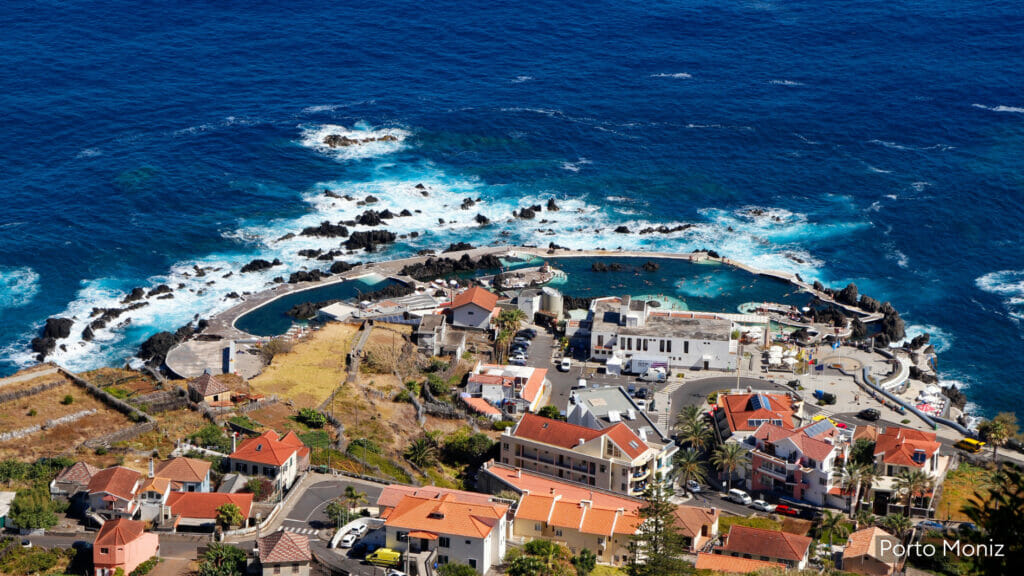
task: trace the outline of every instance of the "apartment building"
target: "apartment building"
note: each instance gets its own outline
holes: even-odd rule
[[[501,437],[501,463],[630,496],[642,495],[649,481],[658,476],[667,477],[672,468],[672,455],[677,448],[672,444],[665,444],[650,438],[644,440],[625,424],[621,422],[603,429],[596,429],[542,417],[527,413],[514,427],[505,431]]]
[[[829,420],[825,419],[797,429],[788,429],[778,424],[764,423],[748,438],[744,445],[748,447],[751,460],[750,473],[747,484],[752,492],[772,492],[821,506],[830,505],[843,508],[847,505],[839,490],[841,482],[842,466],[849,451],[851,434],[837,428]]]

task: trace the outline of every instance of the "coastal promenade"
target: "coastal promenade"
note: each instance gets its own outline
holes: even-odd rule
[[[425,262],[429,258],[446,257],[458,260],[465,254],[476,260],[484,255],[547,258],[591,257],[596,258],[646,258],[686,260],[694,262],[709,261],[719,262],[758,275],[776,278],[790,283],[824,301],[859,315],[864,323],[880,320],[882,313],[868,313],[856,307],[837,302],[829,295],[815,290],[813,286],[804,281],[796,274],[770,270],[763,270],[726,258],[714,258],[703,252],[681,253],[630,251],[550,249],[527,246],[488,246],[459,251],[369,263],[358,266],[346,272],[317,281],[288,284],[279,284],[263,292],[246,296],[242,302],[211,317],[205,333],[236,340],[256,339],[257,337],[237,328],[235,324],[239,318],[267,304],[287,295],[318,288],[372,274],[376,274],[409,283],[413,279],[400,275],[402,269],[408,265]]]

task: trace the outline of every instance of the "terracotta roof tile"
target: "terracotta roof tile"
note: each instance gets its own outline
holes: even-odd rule
[[[883,463],[888,464],[921,468],[924,466],[924,460],[933,456],[938,450],[940,445],[936,440],[936,434],[932,432],[925,432],[912,429],[890,426],[885,429],[877,438],[874,454],[877,458],[881,454]],[[914,460],[915,453],[920,453],[924,455],[924,459]]]
[[[788,396],[777,394],[727,394],[719,397],[719,406],[725,410],[731,431],[754,431],[760,424],[751,423],[750,420],[780,420],[783,427],[789,429],[794,427],[792,416],[794,412],[792,406],[792,401]],[[767,400],[767,406],[758,407],[758,403]]]
[[[259,436],[244,440],[230,456],[231,459],[277,466],[281,466],[293,453],[300,452],[304,445],[292,431],[288,432],[283,438],[272,430],[268,430]]]
[[[801,454],[818,461],[822,461],[834,450],[835,446],[819,438],[830,436],[830,432],[821,433],[816,437],[811,437],[806,433],[807,429],[819,423],[812,424],[795,430],[787,429],[783,427],[767,423],[762,425],[753,433],[756,438],[765,442],[775,444],[787,440],[792,442]]]
[[[382,509],[390,509],[396,507],[405,496],[411,496],[423,498],[436,498],[443,495],[450,496],[459,502],[486,505],[491,503],[491,495],[430,486],[415,487],[398,485],[390,485],[383,488],[377,500],[377,506]]]
[[[179,515],[184,518],[191,518],[213,520],[217,517],[217,508],[224,504],[231,503],[235,504],[241,511],[243,518],[248,519],[253,501],[253,493],[236,493],[232,494],[224,493],[178,492],[172,492],[167,500],[166,505],[171,508],[172,514]]]
[[[88,493],[93,494],[106,492],[127,501],[135,497],[135,486],[141,475],[136,471],[120,466],[116,466],[99,471],[94,474],[88,485]]]
[[[581,524],[586,509],[577,502],[569,502],[558,500],[554,504],[551,516],[550,515],[549,525],[566,528],[578,529]]]
[[[712,526],[717,520],[719,515],[718,511],[700,507],[693,506],[679,505],[674,512],[676,525],[682,534],[691,538],[694,538],[700,535],[703,526]]]
[[[144,522],[121,518],[105,522],[97,534],[94,541],[94,546],[123,546],[135,540],[144,533],[145,527]]]
[[[781,531],[734,525],[730,528],[726,543],[721,550],[754,556],[762,556],[787,560],[794,562],[801,562],[807,552],[812,539],[807,537]]]
[[[81,485],[88,485],[91,479],[100,469],[85,462],[76,462],[76,463],[60,472],[55,480],[59,483],[73,483]]]
[[[200,483],[204,481],[212,464],[208,461],[184,457],[177,457],[160,463],[155,467],[155,476],[166,478],[178,482],[185,482]]]
[[[871,527],[851,533],[849,536],[846,548],[843,553],[844,561],[857,557],[866,556],[894,566],[898,559],[892,552],[892,548],[888,548],[884,554],[880,546],[880,541],[887,539],[897,544],[899,539],[878,527]]]
[[[521,519],[547,522],[551,515],[551,511],[555,501],[556,497],[548,495],[543,495],[527,494],[521,498],[516,511],[516,518]]]
[[[465,396],[464,395],[463,400],[471,409],[481,414],[488,415],[501,415],[501,411],[487,402],[484,398]]]
[[[231,390],[228,385],[207,372],[188,382],[189,389],[194,391],[201,396],[206,396],[225,393]]]
[[[745,574],[757,572],[764,569],[773,568],[787,568],[784,564],[708,553],[699,553],[697,559],[695,566],[698,570],[706,570],[719,573],[738,574]]]
[[[307,536],[282,530],[265,537],[259,539],[259,557],[262,564],[274,563],[309,562],[312,557]]]
[[[474,504],[457,501],[454,495],[449,494],[431,498],[424,498],[412,496],[404,496],[390,513],[385,523],[386,525],[413,530],[424,530],[439,534],[447,534],[477,538],[484,538],[494,530],[501,522],[508,510],[508,506],[501,504]]]
[[[521,390],[520,395],[523,399],[532,404],[536,400],[537,396],[541,390],[542,386],[547,374],[547,369],[535,368],[532,372],[527,382]]]
[[[621,422],[602,430],[597,430],[561,421],[542,417],[527,412],[513,430],[513,436],[533,440],[539,442],[564,448],[571,449],[578,445],[580,439],[586,442],[605,435],[632,459],[637,458],[649,449],[646,443],[642,440],[627,426]]]
[[[474,286],[456,296],[453,300],[452,308],[457,308],[472,303],[488,311],[492,311],[497,303],[499,296],[490,292],[482,287]]]

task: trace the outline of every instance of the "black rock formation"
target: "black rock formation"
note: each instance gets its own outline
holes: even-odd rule
[[[623,225],[619,225],[621,226],[616,227],[614,231],[615,233],[624,234],[630,234],[630,230],[627,226]]]
[[[482,214],[479,213],[475,216],[475,220],[478,224],[483,225],[487,225],[491,223],[490,219]]]
[[[554,198],[549,198],[547,201],[546,207],[548,211],[559,211],[560,209],[556,202]]]
[[[70,334],[70,330],[74,322],[71,318],[55,318],[47,318],[43,331],[42,338],[49,338],[60,339],[67,338]]]
[[[362,249],[368,252],[374,252],[378,245],[393,243],[397,237],[395,233],[385,230],[373,230],[371,231],[361,231],[353,232],[349,238],[343,244],[346,249],[353,250]]]
[[[156,287],[148,292],[147,297],[152,297],[170,293],[173,291],[167,284],[161,284]]]
[[[658,263],[651,261],[646,261],[642,266],[642,270],[649,272],[654,272],[659,270],[660,266]]]
[[[456,243],[452,243],[442,252],[445,253],[468,250],[474,248],[471,244],[464,242],[460,242]]]
[[[324,220],[318,227],[308,227],[302,230],[300,234],[305,236],[324,237],[332,238],[335,237],[347,237],[349,233],[348,229],[340,223],[336,225]]]

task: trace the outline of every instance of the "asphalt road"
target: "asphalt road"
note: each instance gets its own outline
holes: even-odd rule
[[[316,532],[333,529],[333,525],[326,513],[326,507],[329,502],[342,496],[347,486],[352,486],[357,490],[366,494],[365,506],[374,506],[384,486],[356,479],[340,478],[336,480],[325,480],[309,486],[296,502],[288,513],[282,524],[287,530],[313,535],[310,531]]]
[[[195,558],[198,545],[210,539],[207,535],[193,534],[159,534],[161,556],[167,558],[183,558],[190,559]],[[96,536],[96,532],[87,532],[74,535],[45,535],[21,537],[13,536],[17,539],[27,538],[36,546],[48,549],[55,548],[61,548],[65,549],[73,547],[81,548],[84,543],[91,547],[92,543]]]

